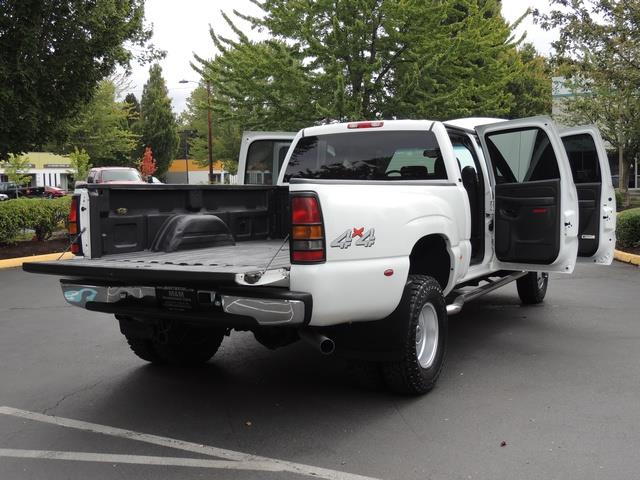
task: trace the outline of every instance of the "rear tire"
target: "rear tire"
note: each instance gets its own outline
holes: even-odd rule
[[[131,350],[141,359],[156,364],[185,365],[196,365],[205,363],[213,357],[219,348],[225,335],[225,329],[201,329],[182,326],[178,327],[174,326],[161,338],[155,337],[151,339],[141,338],[125,334]]]
[[[426,393],[433,388],[442,370],[444,363],[447,341],[447,327],[448,323],[445,300],[439,283],[432,277],[421,275],[410,275],[405,290],[401,304],[402,314],[408,316],[405,338],[402,355],[402,360],[384,363],[382,367],[383,375],[388,388],[394,392],[413,395]]]
[[[541,272],[530,272],[517,280],[517,289],[520,299],[523,304],[539,304],[544,300],[548,286],[548,274]]]
[[[152,340],[142,339],[125,335],[130,348],[137,356],[143,360],[153,363],[158,364],[164,363],[161,358],[155,350],[153,346]]]

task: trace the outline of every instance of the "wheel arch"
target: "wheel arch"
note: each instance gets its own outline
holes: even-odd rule
[[[427,275],[433,277],[440,284],[442,291],[447,291],[450,284],[451,284],[454,271],[454,256],[450,240],[446,235],[438,233],[432,233],[423,236],[416,241],[411,251],[409,258],[410,262],[409,275]]]

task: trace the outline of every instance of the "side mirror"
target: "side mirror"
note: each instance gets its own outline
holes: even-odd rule
[[[93,177],[88,177],[86,181],[86,183],[94,183]]]
[[[150,175],[149,174],[146,178],[147,183],[153,183],[153,177]]]

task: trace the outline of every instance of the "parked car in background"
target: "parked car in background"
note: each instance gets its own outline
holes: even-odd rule
[[[43,187],[37,186],[26,186],[18,189],[18,197],[35,198],[40,198],[45,196],[45,191],[46,187],[42,186]]]
[[[65,196],[68,192],[62,189],[62,188],[51,186],[45,186],[44,189],[44,196],[47,198],[56,198]]]
[[[146,184],[147,182],[143,178],[139,171],[133,168],[127,167],[101,167],[91,169],[87,178],[87,183],[106,184]]]
[[[17,198],[18,194],[18,189],[17,185],[13,182],[0,182],[0,194],[4,194],[5,195],[9,198]]]

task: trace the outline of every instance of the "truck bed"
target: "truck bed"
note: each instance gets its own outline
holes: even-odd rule
[[[95,259],[87,259],[80,257],[69,260],[28,263],[23,266],[24,270],[29,272],[50,274],[75,278],[91,279],[104,281],[115,280],[120,283],[140,282],[149,285],[174,285],[198,283],[233,284],[236,275],[264,270],[273,258],[269,269],[288,268],[290,265],[288,241],[283,243],[283,238],[240,242],[231,246],[222,246],[166,253],[146,250],[135,252],[108,255]]]

